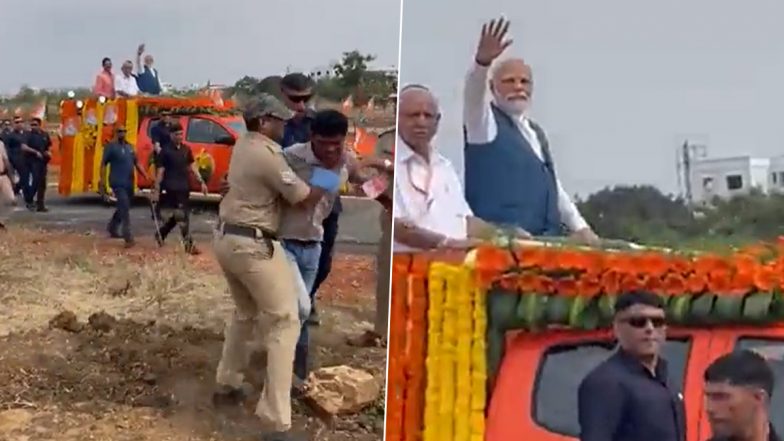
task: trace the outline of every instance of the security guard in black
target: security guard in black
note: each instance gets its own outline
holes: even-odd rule
[[[25,173],[21,178],[25,202],[28,209],[43,212],[48,211],[45,205],[45,195],[47,184],[47,180],[48,164],[51,158],[50,150],[52,143],[49,134],[44,131],[41,126],[42,122],[40,118],[34,118],[30,123],[30,130],[25,137],[25,143],[32,151],[24,150]]]

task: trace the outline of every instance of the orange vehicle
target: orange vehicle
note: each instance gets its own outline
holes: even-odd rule
[[[784,325],[784,238],[777,244],[760,244],[721,255],[630,247],[622,248],[614,243],[597,249],[581,248],[557,240],[521,241],[512,249],[507,239],[484,245],[468,253],[450,252],[396,253],[393,262],[387,378],[386,439],[392,441],[415,440],[433,441],[450,440],[495,441],[517,440],[564,441],[579,439],[577,400],[579,385],[589,372],[610,356],[616,347],[611,329],[615,301],[621,293],[645,289],[663,297],[670,325],[663,355],[669,361],[672,384],[678,388],[686,406],[687,441],[703,441],[711,437],[703,402],[703,372],[717,357],[737,349],[750,349],[762,354],[771,364],[778,384],[771,401],[772,422],[778,432],[784,432]],[[602,405],[602,396],[595,397],[597,407]]]
[[[510,338],[490,402],[487,420],[487,441],[499,441],[511,439],[528,439],[540,441],[568,441],[579,439],[579,425],[577,419],[577,390],[582,379],[614,350],[614,342],[610,331],[558,331],[532,335],[518,335]],[[671,382],[681,388],[686,408],[688,441],[702,441],[710,438],[710,430],[703,408],[703,372],[713,360],[734,349],[754,349],[766,352],[775,372],[777,385],[784,385],[784,324],[761,327],[672,328],[668,333],[668,341],[664,348],[664,356],[670,363]],[[784,429],[784,387],[778,387],[771,402],[773,424],[780,434]],[[601,397],[597,397],[597,405],[601,405]]]
[[[199,97],[186,99],[162,97],[142,97],[133,99],[101,100],[92,99],[86,101],[66,100],[61,103],[61,134],[58,151],[60,170],[58,189],[61,196],[90,193],[108,194],[110,189],[98,189],[100,165],[104,147],[112,140],[116,127],[123,126],[128,130],[127,139],[135,148],[139,160],[148,170],[152,178],[152,155],[153,145],[150,135],[151,129],[160,122],[160,111],[171,110],[173,119],[179,121],[184,130],[184,142],[192,148],[201,174],[211,192],[218,192],[221,180],[227,173],[231,150],[236,140],[246,130],[243,119],[233,112],[232,102],[216,104],[210,97]],[[150,189],[153,183],[137,176],[136,191]],[[199,190],[196,180],[192,179],[191,186],[194,192]]]

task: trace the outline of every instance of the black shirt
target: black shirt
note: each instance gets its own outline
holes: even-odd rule
[[[581,430],[580,441],[685,441],[685,409],[681,395],[669,384],[667,364],[665,360],[659,360],[654,375],[638,361],[624,351],[620,350],[590,373],[581,383],[578,394],[578,413]]]
[[[39,130],[37,131],[30,131],[26,133],[25,140],[25,144],[29,147],[41,153],[48,152],[51,145],[51,141],[48,133]],[[33,156],[31,153],[27,153],[28,156]]]
[[[171,145],[170,147],[162,149],[156,158],[156,168],[164,168],[164,174],[161,186],[162,190],[173,191],[177,192],[190,190],[190,183],[189,179],[190,171],[190,167],[195,161],[194,157],[190,148],[185,143],[179,146]]]
[[[13,156],[15,157],[21,155],[22,152],[21,147],[24,142],[25,144],[25,133],[21,131],[12,130],[14,131],[9,132],[6,138],[6,146],[9,156]]]
[[[169,125],[161,122],[150,129],[150,137],[153,144],[158,143],[162,148],[168,146],[172,143],[171,134],[170,135]]]
[[[314,113],[315,112],[309,110],[301,117],[288,120],[285,125],[284,134],[281,146],[284,149],[296,144],[309,142],[311,137],[310,128]]]

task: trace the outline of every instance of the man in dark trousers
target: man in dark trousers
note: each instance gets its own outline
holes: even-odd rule
[[[18,179],[14,184],[14,193],[18,195],[23,192],[26,184],[24,178],[28,178],[25,157],[25,152],[29,153],[35,156],[35,152],[30,149],[26,144],[27,135],[24,128],[24,123],[22,118],[18,116],[14,118],[13,128],[6,135],[5,143],[8,156],[11,163],[17,175]]]
[[[771,401],[775,385],[775,377],[771,367],[763,357],[753,351],[739,351],[721,356],[706,369],[704,376],[705,409],[714,435],[709,441],[781,441],[771,423]]]
[[[190,174],[194,177],[200,185],[202,193],[206,195],[208,191],[206,184],[201,178],[191,148],[182,142],[183,131],[181,125],[175,121],[170,128],[173,143],[167,148],[163,148],[157,156],[155,188],[152,193],[152,202],[161,204],[161,207],[170,209],[174,212],[156,234],[156,240],[161,247],[167,236],[175,226],[179,224],[186,252],[197,255],[199,252],[193,243],[189,228],[190,210]],[[160,198],[161,190],[164,190],[164,197]]]
[[[171,131],[171,127],[174,122],[170,110],[164,110],[160,112],[160,118],[159,123],[154,126],[150,129],[150,137],[153,144],[153,152],[152,159],[154,163],[158,163],[156,159],[162,149],[171,146],[172,142]],[[160,205],[156,203],[153,208],[155,211],[152,216],[159,219],[161,218]]]
[[[41,118],[33,118],[30,122],[30,129],[25,138],[25,142],[22,146],[25,166],[24,173],[21,177],[22,187],[26,206],[31,211],[45,212],[49,210],[45,206],[45,196],[47,181],[48,164],[51,158],[50,150],[52,143],[49,134],[43,130]]]
[[[132,146],[126,140],[126,128],[121,126],[116,129],[115,140],[105,148],[101,165],[99,188],[103,191],[106,187],[103,178],[106,174],[106,167],[109,166],[109,184],[116,199],[116,209],[107,227],[110,238],[123,238],[127,248],[134,245],[130,222],[130,209],[134,184],[134,169],[147,180],[148,176],[140,164]],[[122,231],[118,231],[121,227]]]
[[[581,431],[580,441],[685,441],[685,411],[682,395],[669,381],[667,361],[661,357],[662,347],[666,340],[666,318],[663,300],[656,294],[644,291],[621,294],[616,302],[613,328],[619,347],[616,353],[592,371],[581,383],[578,390],[578,417]]]
[[[294,144],[311,142],[310,126],[313,119],[314,112],[308,105],[313,96],[313,80],[301,73],[292,73],[285,75],[281,81],[281,90],[284,102],[290,110],[294,113],[294,117],[286,123],[283,140],[281,146],[285,149]],[[311,295],[312,300],[310,317],[307,322],[312,325],[318,325],[319,321],[315,301],[315,296],[320,286],[326,279],[331,271],[335,242],[337,237],[339,216],[343,208],[339,194],[333,205],[332,210],[322,223],[324,231],[317,274],[312,288]]]

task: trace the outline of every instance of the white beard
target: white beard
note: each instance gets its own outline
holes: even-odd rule
[[[525,115],[528,111],[530,104],[529,100],[509,100],[494,93],[494,100],[497,106],[502,110],[507,113],[513,116],[519,117]]]

